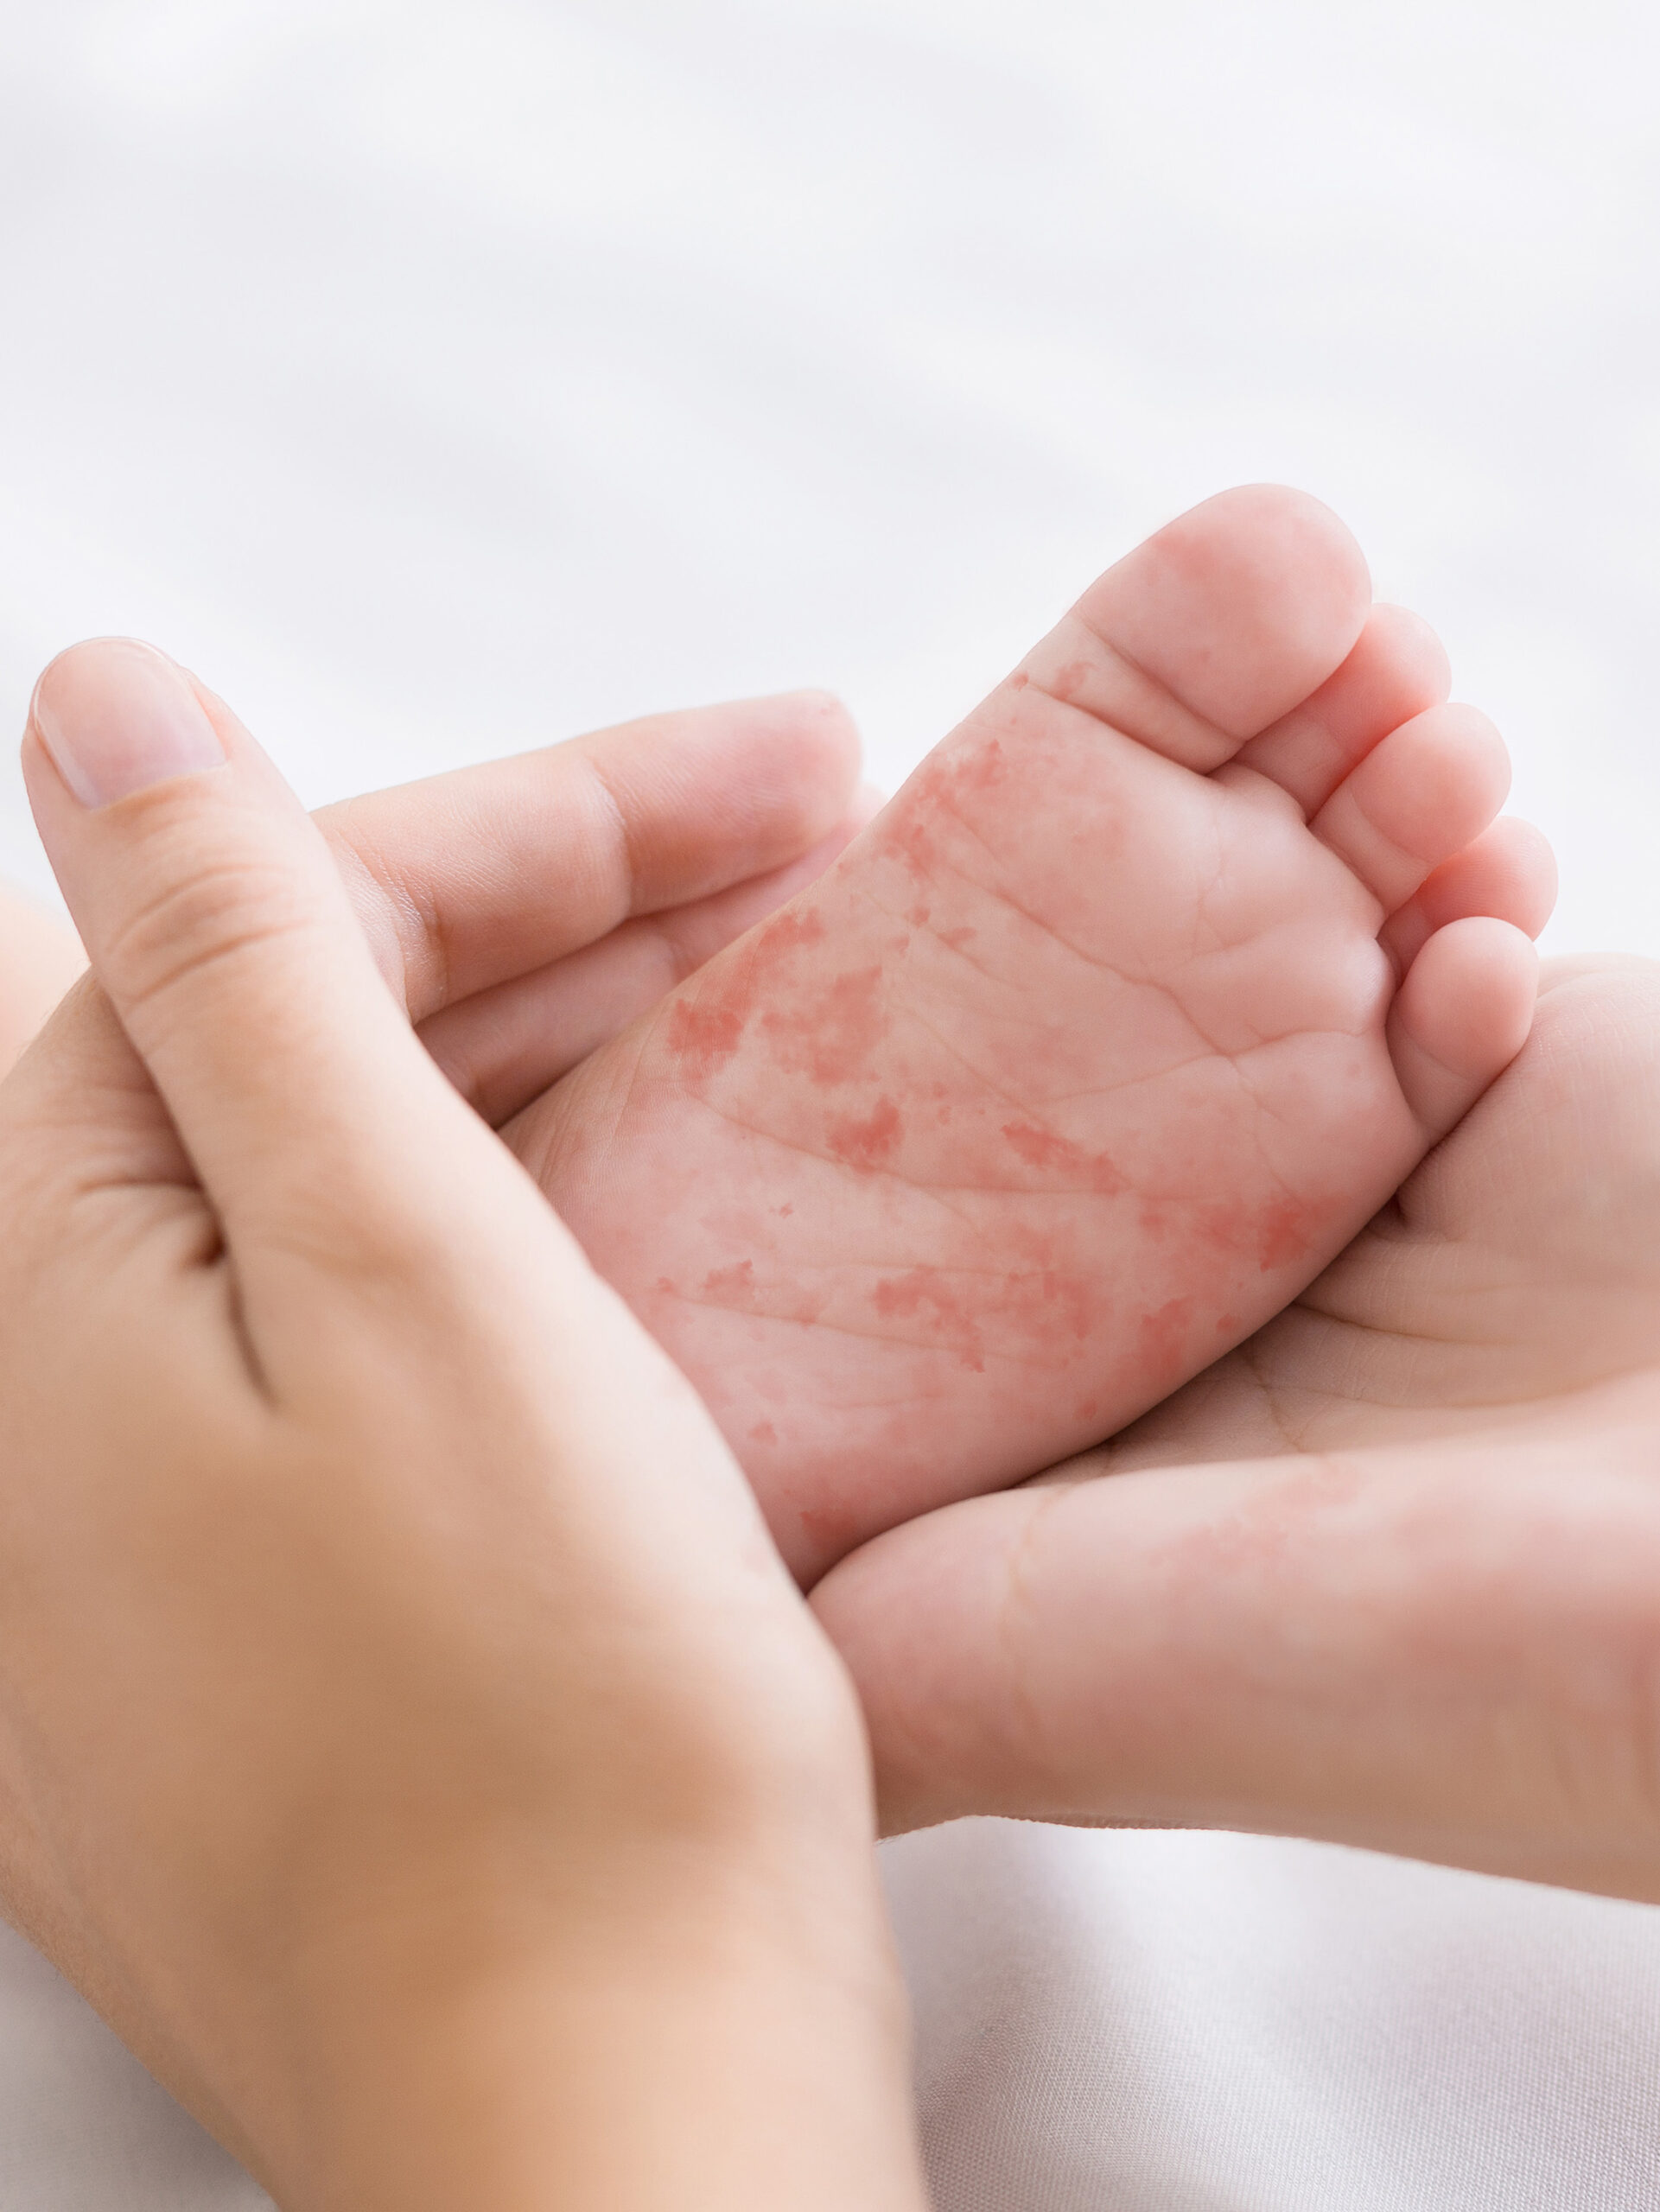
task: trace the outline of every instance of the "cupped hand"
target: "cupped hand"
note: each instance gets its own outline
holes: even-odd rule
[[[144,648],[99,645],[54,663],[32,706],[24,763],[38,822],[93,967],[0,1089],[0,1886],[9,1911],[289,2206],[914,2202],[899,1998],[875,1886],[866,1750],[849,1686],[777,1560],[741,1475],[694,1395],[588,1266],[525,1174],[414,1040],[409,1018],[503,980],[488,921],[517,922],[522,854],[499,855],[463,804],[451,841],[431,848],[427,905],[365,855],[354,915],[329,846],[220,702]],[[468,930],[442,925],[451,887],[467,892]]]
[[[860,745],[847,712],[828,694],[804,692],[657,715],[511,758],[326,806],[315,817],[340,868],[353,907],[390,983],[413,995],[424,1042],[472,1104],[498,1124],[828,866],[873,811],[877,795],[857,786]],[[73,933],[29,902],[0,887],[0,1070],[10,1067],[86,964]]]
[[[874,1738],[885,1823],[895,1828],[976,1810],[1074,1821],[1230,1827],[1317,1836],[1638,1897],[1660,1898],[1660,1786],[1655,1713],[1660,1666],[1660,968],[1612,958],[1549,967],[1532,1037],[1519,1058],[1355,1243],[1283,1315],[1116,1440],[1021,1491],[954,1507],[879,1539],[831,1573],[813,1599],[859,1681]]]

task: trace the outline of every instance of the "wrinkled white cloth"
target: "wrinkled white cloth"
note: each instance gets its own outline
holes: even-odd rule
[[[1660,285],[1654,252],[1660,26],[1636,0],[0,0],[0,693],[16,727],[38,666],[71,638],[111,629],[155,637],[230,697],[311,802],[675,703],[807,683],[843,691],[890,783],[1005,669],[1098,568],[1166,516],[1224,483],[1270,476],[1307,484],[1356,524],[1385,593],[1422,607],[1449,639],[1461,692],[1496,713],[1518,760],[1517,804],[1551,830],[1565,861],[1555,947],[1660,950],[1651,641],[1660,585]],[[1660,2196],[1660,1914],[1313,1847],[1218,1836],[1076,1834],[975,1822],[898,1843],[887,1863],[919,2017],[919,2097],[941,2212],[1648,2211]],[[0,1938],[0,2212],[221,2212],[264,2202],[24,1944]],[[0,870],[47,883],[11,765],[0,767]]]
[[[1235,1836],[1075,1832],[971,1821],[887,1846],[888,1888],[916,2011],[922,2133],[938,2212],[1649,2212],[1660,2199],[1660,1912],[1318,1846]],[[249,2212],[270,2201],[153,2083],[94,2015],[18,1937],[0,1929],[0,2212]]]
[[[1243,1836],[1069,1831],[974,1821],[887,1846],[888,1886],[916,2008],[923,2140],[941,2212],[1636,2212],[1660,2202],[1660,1912],[1332,1847]]]

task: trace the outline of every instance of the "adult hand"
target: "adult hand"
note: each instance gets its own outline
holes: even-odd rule
[[[359,921],[395,988],[407,973],[422,999],[423,1039],[464,1095],[497,1122],[644,1011],[677,981],[825,868],[874,810],[875,794],[857,788],[857,734],[837,701],[810,691],[658,715],[519,756],[324,807],[315,817],[334,853]],[[86,963],[73,934],[26,900],[0,889],[0,1071],[10,1066]]]
[[[1636,1897],[1660,1899],[1660,1810],[1655,1711],[1660,1626],[1660,969],[1643,962],[1560,962],[1547,970],[1534,1033],[1520,1058],[1356,1243],[1285,1314],[1110,1446],[1018,1491],[957,1505],[880,1538],[834,1571],[813,1598],[859,1681],[873,1734],[885,1824],[898,1828],[975,1810],[1072,1821],[1227,1827],[1316,1836]]]
[[[0,885],[0,1074],[8,1070],[85,968],[85,957],[72,931],[34,900],[8,886]]]
[[[24,749],[35,816],[93,966],[0,1090],[0,1885],[10,1912],[288,2206],[916,2204],[900,2001],[875,1889],[865,1747],[849,1687],[779,1563],[737,1469],[692,1393],[589,1269],[537,1191],[419,1047],[352,910],[328,845],[227,711],[157,654],[106,645],[66,655],[41,679]],[[394,896],[372,932],[412,1016],[429,1012],[440,963]],[[461,931],[449,940],[451,975],[488,973],[489,956]]]

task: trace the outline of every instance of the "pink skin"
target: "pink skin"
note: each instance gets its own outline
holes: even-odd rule
[[[1547,963],[1535,1028],[1517,1060],[1332,1265],[1264,1330],[1105,1446],[1008,1495],[965,1502],[887,1534],[840,1565],[813,1594],[863,1694],[887,1827],[920,1825],[967,1813],[1243,1827],[1315,1835],[1636,1897],[1660,1898],[1654,1750],[1655,1661],[1660,1626],[1660,967],[1606,957]]]
[[[825,693],[805,692],[667,713],[327,807],[316,816],[386,975],[418,979],[421,1038],[448,1077],[487,1120],[500,1122],[658,1000],[674,983],[827,868],[881,804],[869,787],[856,787],[859,738],[843,707]],[[0,888],[0,1073],[10,1066],[86,963],[73,934],[22,898]],[[96,660],[80,664],[82,682],[111,673]]]
[[[86,964],[79,942],[68,927],[20,894],[0,887],[0,1074],[9,1068]]]
[[[1106,573],[824,876],[512,1122],[506,1132],[591,1254],[701,1389],[754,1480],[787,1559],[806,1581],[867,1537],[947,1501],[1003,1485],[1123,1426],[1264,1323],[1324,1268],[1520,1048],[1530,1020],[1543,863],[1530,836],[1489,831],[1509,779],[1502,742],[1474,710],[1446,705],[1445,656],[1414,617],[1371,607],[1364,564],[1336,518],[1305,496],[1260,486],[1207,501]]]
[[[1288,494],[1255,492],[1214,500],[1122,564],[927,767],[824,890],[740,946],[708,997],[683,992],[657,1020],[525,1117],[513,1135],[548,1156],[557,1196],[630,1285],[718,1403],[805,1574],[866,1531],[1087,1442],[1294,1290],[1364,1199],[1343,1178],[1390,1179],[1510,1053],[1527,1023],[1531,956],[1515,934],[1542,925],[1554,880],[1547,848],[1525,825],[1500,821],[1432,866],[1497,801],[1503,753],[1480,718],[1445,709],[1446,657],[1423,623],[1396,608],[1366,608],[1358,556],[1326,512]],[[329,810],[322,818],[350,886],[402,919],[382,962],[420,971],[429,1049],[482,1112],[500,1122],[830,861],[872,810],[868,794],[849,805],[855,741],[835,702],[811,695],[669,716]],[[1287,1020],[1336,1004],[1336,1030],[1243,1056],[1292,1093],[1277,1139],[1294,1151],[1322,1128],[1339,1192],[1324,1224],[1306,1158],[1266,1196],[1235,1061],[1215,1052],[1161,1071],[1156,1052],[1208,991],[1224,1016]],[[745,1314],[762,1265],[785,1306],[811,1292],[814,1251],[840,1242],[844,1275],[867,1300],[850,1332]],[[716,1243],[687,1255],[696,1301],[665,1300],[655,1239],[686,1241],[688,1186],[723,1216]],[[0,967],[43,1008],[78,958],[72,941],[41,950],[11,931]],[[1219,962],[1193,957],[1209,871],[1231,854],[1223,890],[1243,943]],[[1396,906],[1372,942],[1385,901],[1332,859],[1325,837],[1355,847]],[[1112,727],[1054,695],[1115,684]],[[771,961],[785,987],[742,1018],[742,1001]],[[763,1136],[735,1132],[722,1113],[747,1093]],[[1208,778],[1161,756],[1164,755],[1234,760]],[[1284,697],[1293,702],[1240,747],[1236,734]],[[974,1268],[971,1294],[952,1285],[953,1243]],[[1412,969],[1381,1036],[1391,978]],[[896,934],[913,941],[871,987]],[[1116,844],[1119,866],[1102,891],[1099,857]]]

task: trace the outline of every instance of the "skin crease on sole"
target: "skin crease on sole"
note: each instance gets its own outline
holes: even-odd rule
[[[1044,1479],[1291,1452],[1312,1453],[1486,1433],[1502,1425],[1568,1438],[1656,1407],[1660,1296],[1660,967],[1607,956],[1549,962],[1542,973],[1536,1027],[1518,1059],[1331,1267],[1262,1331],[1103,1447]]]
[[[1330,1262],[1521,1046],[1531,1014],[1538,846],[1493,821],[1509,780],[1502,742],[1482,715],[1446,702],[1446,660],[1416,618],[1371,606],[1364,562],[1336,518],[1303,494],[1255,486],[1205,502],[1122,561],[929,759],[833,868],[507,1127],[506,1133],[590,1253],[700,1389],[747,1469],[789,1562],[806,1582],[875,1532],[953,1499],[1008,1484],[1118,1429],[1259,1328]]]
[[[881,1537],[826,1578],[813,1599],[861,1683],[890,1830],[976,1812],[1301,1833],[1631,1897],[1660,1897],[1653,1787],[1654,1571],[1660,1516],[1660,965],[1592,955],[1546,964],[1535,1029],[1516,1061],[1326,1272],[1265,1328],[1113,1441],[1007,1495],[959,1504]]]

